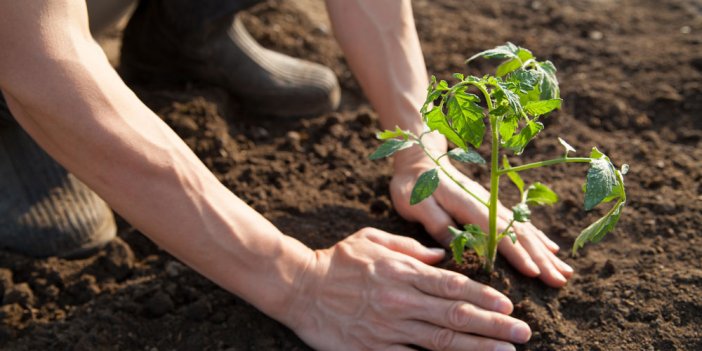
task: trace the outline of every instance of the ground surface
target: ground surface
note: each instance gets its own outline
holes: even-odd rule
[[[565,289],[549,289],[536,280],[522,278],[501,261],[495,281],[517,304],[515,314],[532,325],[534,336],[524,350],[702,350],[702,166],[702,6],[698,1],[675,0],[503,1],[421,0],[413,3],[429,71],[447,79],[451,72],[464,71],[463,59],[476,52],[510,40],[556,62],[566,108],[549,119],[544,134],[525,151],[525,162],[559,155],[557,136],[565,138],[582,153],[595,144],[617,161],[632,165],[626,180],[631,198],[616,232],[597,245],[587,246],[576,259],[560,253],[578,272]],[[377,118],[364,102],[326,26],[291,2],[272,1],[253,9],[245,19],[253,34],[265,45],[328,65],[337,73],[345,90],[342,112],[294,122],[252,118],[242,107],[219,90],[202,84],[134,88],[187,142],[224,183],[283,230],[315,248],[326,247],[365,225],[426,239],[420,226],[404,222],[392,209],[387,190],[391,170],[388,162],[369,162],[366,157],[378,143],[372,138]],[[0,311],[0,348],[10,350],[66,349],[176,350],[303,350],[307,348],[293,333],[172,259],[127,224],[121,222],[120,239],[96,256],[80,260],[33,260],[9,253],[0,253],[0,288],[6,292]],[[534,214],[534,222],[566,249],[578,233],[598,215],[583,213],[580,189],[586,168],[578,166],[552,167],[538,178],[553,187],[564,201]],[[485,184],[486,170],[475,167],[465,170]],[[515,192],[507,186],[502,201],[515,201]],[[487,63],[479,62],[471,69],[488,69]],[[537,180],[532,173],[525,173],[527,180]]]

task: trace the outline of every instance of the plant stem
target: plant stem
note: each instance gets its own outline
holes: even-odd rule
[[[563,157],[559,158],[541,161],[513,167],[505,168],[497,171],[499,176],[510,172],[518,172],[530,169],[535,168],[552,165],[563,163],[589,163],[593,159],[586,157]]]
[[[499,139],[497,127],[497,118],[491,118],[491,122],[492,138],[491,142],[492,146],[491,157],[490,186],[489,217],[489,228],[487,249],[485,267],[488,272],[491,272],[493,268],[496,254],[497,242],[497,214],[499,186],[499,179],[500,175],[498,171],[499,149]],[[490,105],[490,110],[492,109]]]

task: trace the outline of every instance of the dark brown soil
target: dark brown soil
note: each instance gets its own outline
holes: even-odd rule
[[[524,177],[549,183],[563,200],[557,205],[536,211],[533,221],[564,248],[561,256],[576,268],[576,275],[564,289],[550,289],[538,281],[522,277],[501,260],[492,283],[510,295],[516,305],[515,315],[528,321],[535,333],[523,350],[702,350],[702,166],[702,6],[698,1],[678,0],[499,1],[419,0],[413,3],[429,71],[445,79],[454,71],[465,71],[463,60],[474,53],[509,40],[531,49],[539,57],[552,59],[558,68],[566,107],[547,121],[547,128],[525,153],[524,162],[557,156],[561,151],[555,137],[562,136],[584,154],[594,144],[617,161],[632,165],[626,179],[630,198],[617,231],[598,244],[585,247],[575,259],[567,254],[575,236],[601,212],[583,213],[581,187],[586,169],[580,166],[558,166]],[[244,19],[260,42],[286,53],[324,63],[336,71],[345,90],[341,112],[296,121],[255,118],[218,89],[202,85],[135,87],[142,98],[176,130],[226,185],[287,233],[315,248],[327,247],[365,225],[429,240],[419,225],[406,223],[393,211],[387,188],[391,171],[389,162],[371,162],[365,157],[378,145],[373,136],[378,120],[364,101],[326,27],[313,23],[290,2],[272,1],[254,8]],[[51,259],[33,260],[6,252],[0,252],[0,293],[4,293],[0,314],[0,348],[10,350],[74,349],[79,350],[302,350],[309,349],[290,331],[174,260],[127,224],[121,222],[119,239],[94,257],[76,260]],[[485,184],[488,175],[483,168],[466,168],[466,172]],[[517,195],[506,185],[502,201],[510,203]],[[488,70],[491,66],[479,60],[470,70]]]

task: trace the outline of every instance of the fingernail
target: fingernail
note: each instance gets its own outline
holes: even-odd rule
[[[445,250],[442,248],[428,248],[428,249],[432,254],[437,255],[442,255],[442,257],[445,253]]]
[[[556,279],[563,283],[564,283],[568,280],[559,272],[557,271],[554,271],[553,274]]]
[[[495,347],[495,351],[516,351],[516,349],[513,345],[504,343],[500,343]]]
[[[527,342],[531,336],[531,331],[528,325],[522,322],[514,325],[511,329],[511,339],[516,342],[523,343]]]
[[[569,273],[573,273],[574,272],[573,268],[569,265],[563,262],[561,265],[561,266],[565,271]]]
[[[536,275],[542,274],[538,266],[532,260],[528,260],[527,263],[528,269],[532,271]]]

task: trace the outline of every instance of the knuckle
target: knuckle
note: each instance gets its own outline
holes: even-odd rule
[[[386,281],[404,281],[408,277],[414,275],[415,271],[413,268],[411,263],[403,260],[394,259],[386,258],[381,258],[376,262],[375,267],[376,273]]]
[[[446,296],[451,297],[460,297],[463,293],[467,278],[457,274],[446,274],[443,278],[441,282],[441,290]]]
[[[447,350],[451,347],[455,338],[455,332],[449,329],[443,328],[439,328],[433,334],[431,342],[434,350],[440,351]]]
[[[402,312],[413,304],[410,301],[410,297],[406,294],[396,290],[380,289],[376,292],[375,296],[377,303],[379,303],[383,310],[394,313]]]
[[[447,312],[448,314],[447,318],[449,326],[453,327],[457,329],[464,327],[468,325],[472,324],[472,307],[469,305],[459,301],[457,301],[451,305]]]

